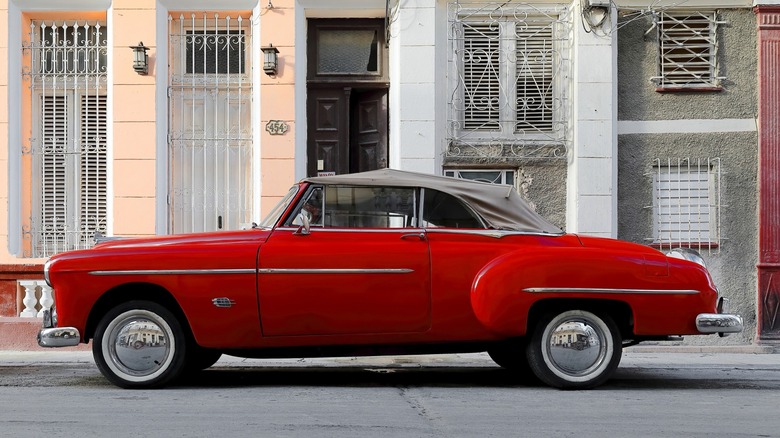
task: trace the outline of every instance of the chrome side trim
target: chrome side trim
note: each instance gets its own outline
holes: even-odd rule
[[[700,293],[696,290],[666,290],[644,289],[618,289],[596,288],[527,288],[522,291],[530,293],[565,293],[610,294],[652,294],[675,295],[690,295]]]
[[[256,274],[256,269],[197,269],[195,270],[104,270],[90,271],[89,274],[99,276],[124,275],[212,275],[249,274]]]
[[[342,269],[297,269],[275,268],[268,269],[259,269],[257,273],[264,274],[403,274],[415,272],[413,271],[415,270],[406,268],[392,269],[352,269],[348,268]]]
[[[80,341],[80,334],[77,328],[70,327],[60,327],[56,328],[43,328],[38,332],[37,339],[39,346],[44,347],[65,347],[78,345]]]

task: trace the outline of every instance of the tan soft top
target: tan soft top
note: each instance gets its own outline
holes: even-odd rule
[[[304,180],[312,183],[329,185],[419,187],[432,189],[453,195],[470,205],[487,223],[492,228],[497,229],[549,234],[563,234],[562,230],[549,222],[532,210],[513,187],[442,176],[389,169],[382,169],[367,172],[330,176],[304,178]]]

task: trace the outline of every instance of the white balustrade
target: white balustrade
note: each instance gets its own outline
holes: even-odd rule
[[[32,318],[37,317],[42,317],[45,310],[51,309],[54,304],[52,289],[48,286],[44,280],[18,280],[17,283],[24,291],[24,296],[22,300],[24,307],[19,316]]]

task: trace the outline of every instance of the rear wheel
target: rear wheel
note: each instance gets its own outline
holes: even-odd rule
[[[610,378],[619,364],[622,354],[622,342],[618,327],[608,315],[599,315],[583,310],[570,310],[560,313],[549,314],[541,319],[535,329],[527,353],[530,367],[540,380],[553,387],[564,389],[586,389],[600,385]]]
[[[156,303],[147,301],[131,301],[117,306],[109,311],[97,325],[92,347],[94,359],[101,372],[109,381],[123,388],[150,388],[163,386],[180,375],[184,368],[186,349],[186,336],[181,324],[175,316],[164,307]]]

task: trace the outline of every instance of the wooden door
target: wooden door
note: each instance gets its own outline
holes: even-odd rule
[[[308,133],[307,156],[307,175],[312,176],[331,173],[338,174],[352,173],[388,167],[388,156],[387,89],[357,90],[350,87],[310,87],[308,91]]]

